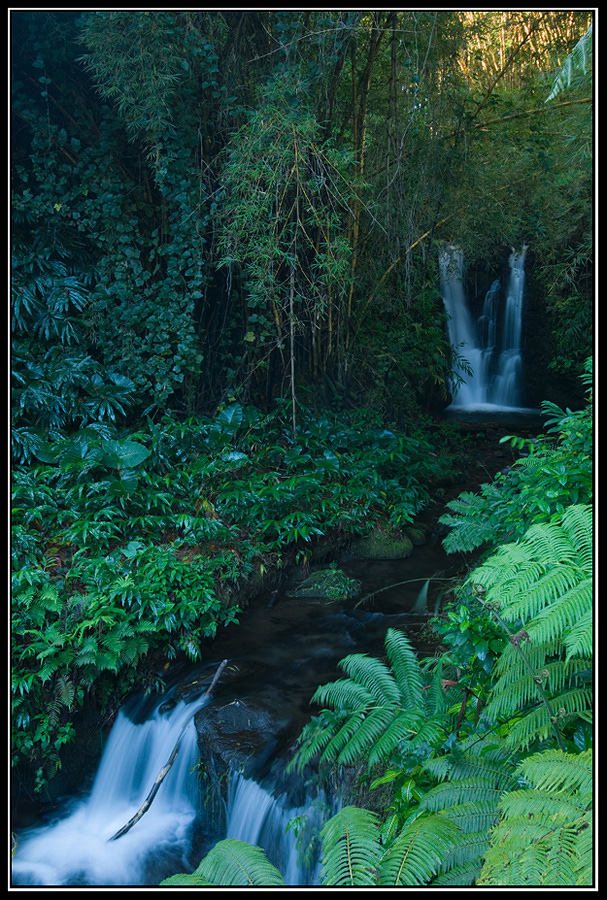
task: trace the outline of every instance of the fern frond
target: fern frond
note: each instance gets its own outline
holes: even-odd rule
[[[567,661],[577,657],[585,659],[591,659],[593,654],[594,647],[593,632],[593,626],[594,622],[593,609],[589,608],[581,615],[576,623],[564,637],[564,642],[566,649],[566,657]]]
[[[463,804],[453,805],[443,809],[445,813],[461,832],[471,835],[476,833],[483,835],[486,843],[489,830],[496,824],[499,817],[499,810],[493,800],[478,801],[470,800]]]
[[[419,806],[420,811],[428,810],[436,812],[469,803],[482,803],[486,805],[492,804],[496,807],[503,793],[503,789],[496,785],[496,780],[486,776],[479,776],[445,782],[435,786],[422,797]]]
[[[341,759],[346,764],[346,760],[353,761],[355,757],[351,757],[347,750],[348,744],[356,734],[361,725],[363,720],[364,712],[359,710],[349,716],[343,724],[335,731],[334,729],[330,732],[328,741],[320,757],[322,762],[331,762]]]
[[[348,805],[326,822],[321,831],[322,846],[323,850],[321,876],[323,885],[332,886],[351,886],[376,885],[376,878],[375,874],[381,854],[381,846],[379,838],[379,819],[373,812]]]
[[[378,736],[375,744],[369,754],[369,766],[387,762],[391,754],[402,742],[410,740],[423,728],[425,718],[423,710],[413,710],[398,713],[394,717],[394,712],[390,711],[390,717],[382,734]]]
[[[227,838],[217,843],[202,861],[193,874],[202,880],[202,883],[220,886],[285,886],[285,881],[278,869],[269,861],[262,849],[240,840]]]
[[[592,796],[586,793],[555,791],[545,790],[534,788],[528,788],[523,790],[513,791],[502,799],[502,809],[505,815],[510,819],[517,817],[524,818],[534,816],[543,820],[555,822],[560,819],[570,822],[575,822],[583,817]]]
[[[71,710],[75,695],[75,689],[74,685],[70,679],[62,675],[57,681],[55,690],[56,692],[56,698],[59,703]]]
[[[184,873],[182,874],[176,874],[165,879],[160,882],[161,887],[168,887],[190,886],[194,887],[213,886],[212,882],[205,881],[197,875]]]
[[[557,790],[578,791],[585,793],[592,791],[593,781],[593,755],[592,750],[587,750],[577,754],[564,753],[559,750],[548,750],[526,757],[520,764],[519,769],[524,778],[533,784],[536,788],[551,791]]]
[[[453,848],[444,857],[440,872],[432,882],[432,886],[460,886],[473,884],[479,876],[483,863],[484,856],[489,846],[489,838],[490,830],[500,813],[493,807],[491,822],[480,832],[460,832],[459,837]],[[459,827],[460,822],[457,817],[453,817],[450,812],[444,814]],[[466,805],[460,809],[465,809]],[[481,819],[486,818],[481,815]]]
[[[511,760],[512,751],[503,740],[498,740],[490,736],[482,740],[472,738],[458,750],[454,750],[448,755],[428,760],[424,765],[424,769],[436,778],[442,781],[456,782],[462,779],[474,779],[479,778],[493,784],[501,791],[511,790],[517,785]]]
[[[583,617],[592,612],[593,598],[592,578],[588,577],[583,580],[573,584],[559,594],[555,591],[551,603],[537,613],[527,629],[530,638],[543,641],[552,640],[565,641],[568,633],[579,621]]]
[[[426,885],[440,870],[444,857],[458,841],[459,837],[456,827],[446,817],[425,815],[418,818],[411,824],[405,827],[397,839],[390,845],[381,861],[378,872],[380,885],[401,886]]]
[[[393,719],[393,709],[379,708],[367,713],[363,717],[358,717],[341,730],[348,736],[346,741],[334,739],[328,746],[324,755],[325,759],[330,750],[334,752],[339,744],[343,746],[337,757],[337,762],[342,765],[352,765],[358,760],[365,757],[369,757],[369,765],[377,755],[374,751],[375,745]]]
[[[549,713],[545,705],[541,704],[514,723],[511,727],[507,737],[507,742],[513,747],[523,750],[528,749],[533,742],[537,740],[542,741],[547,740],[551,732],[552,724]],[[573,688],[560,694],[551,701],[554,711],[554,715],[564,722],[570,716],[581,717],[585,711],[592,709],[593,703],[593,695],[591,688]]]
[[[423,692],[424,687],[422,674],[417,656],[409,638],[404,632],[390,627],[386,634],[385,641],[386,653],[400,693],[399,703],[405,709],[423,708],[425,704]]]
[[[349,678],[343,678],[331,683],[319,686],[312,697],[311,702],[323,707],[330,707],[337,710],[344,710],[361,709],[373,704],[374,698],[370,691],[364,686]]]
[[[301,772],[327,745],[335,733],[337,718],[328,710],[324,710],[319,716],[315,717],[308,723],[303,728],[298,741],[299,746],[296,754],[287,767],[287,771],[294,771]],[[328,722],[326,717],[330,717]]]
[[[496,680],[492,694],[492,698],[485,710],[485,715],[495,721],[501,717],[508,716],[518,711],[523,711],[530,705],[536,705],[540,699],[536,677],[543,683],[552,697],[571,686],[576,673],[585,671],[589,664],[589,660],[579,659],[568,663],[562,660],[543,661],[533,671],[540,675],[533,675],[527,671],[522,672],[515,680],[509,673]]]
[[[482,866],[482,855],[486,850],[488,842],[486,836],[479,850],[479,855],[468,862],[455,866],[449,866],[445,872],[440,873],[432,882],[432,887],[442,887],[446,888],[471,886],[475,884]]]
[[[338,665],[355,682],[364,686],[371,695],[377,705],[395,705],[399,703],[400,699],[398,688],[394,677],[387,666],[379,659],[363,654],[353,654],[341,660]]]

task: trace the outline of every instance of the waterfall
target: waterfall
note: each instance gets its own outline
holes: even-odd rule
[[[462,383],[454,388],[451,407],[455,409],[520,409],[520,400],[522,320],[525,277],[524,266],[526,247],[519,253],[513,251],[509,259],[510,273],[507,288],[503,324],[498,341],[502,287],[499,279],[494,280],[485,296],[481,315],[475,320],[469,309],[463,282],[464,261],[462,251],[450,245],[441,251],[439,259],[441,292],[448,317],[449,338],[452,345],[464,360],[463,364],[456,366],[455,375]]]
[[[13,885],[64,886],[127,886],[156,885],[171,874],[192,871],[209,848],[195,847],[194,823],[199,820],[199,832],[206,830],[201,818],[197,778],[192,769],[198,757],[193,714],[198,705],[182,702],[164,713],[165,700],[139,725],[122,709],[113,725],[90,792],[66,805],[60,814],[42,825],[19,832],[12,869]],[[306,797],[302,805],[292,805],[285,790],[277,796],[253,780],[233,771],[228,778],[227,837],[237,838],[262,847],[289,885],[319,884],[318,833],[330,813],[322,792],[314,799]],[[181,749],[148,809],[128,832],[115,841],[109,839],[132,818],[140,808],[178,741]],[[292,818],[300,816],[298,829],[287,827]]]
[[[192,842],[192,826],[197,815],[198,789],[196,775],[191,771],[196,757],[196,733],[193,721],[194,706],[181,702],[164,715],[159,707],[144,723],[136,724],[124,711],[120,711],[112,728],[90,793],[74,802],[52,821],[18,834],[18,843],[13,862],[13,883],[19,885],[129,885],[158,884],[163,877],[187,869]],[[140,809],[161,769],[166,763],[181,734],[180,751],[147,811],[131,830],[115,841],[108,840]]]
[[[320,874],[318,835],[325,820],[337,810],[330,810],[322,792],[313,800],[308,796],[302,806],[291,806],[286,792],[277,797],[253,780],[234,772],[230,778],[228,793],[227,837],[239,839],[263,848],[271,862],[278,868],[288,886],[318,885]],[[298,827],[289,827],[289,821],[296,819]]]

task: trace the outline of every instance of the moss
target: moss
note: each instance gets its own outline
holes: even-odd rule
[[[413,542],[409,537],[399,532],[387,532],[380,529],[376,529],[369,534],[353,542],[350,548],[350,555],[357,558],[366,559],[396,559],[409,557],[413,551]]]
[[[360,589],[360,583],[355,579],[351,578],[338,568],[332,566],[327,568],[319,569],[311,574],[296,586],[286,591],[287,596],[294,598],[324,599],[329,601],[349,599],[356,596]]]

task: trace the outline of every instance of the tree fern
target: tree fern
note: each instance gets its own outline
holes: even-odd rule
[[[499,819],[499,805],[504,793],[518,787],[510,752],[503,741],[491,735],[484,738],[470,738],[446,755],[433,758],[425,763],[424,768],[428,773],[439,779],[439,783],[424,794],[416,810],[412,813],[413,817],[430,813],[447,818],[454,828],[451,847],[442,859],[440,868],[431,884],[445,886],[460,886],[473,884],[481,871],[484,855],[489,846],[489,830]]]
[[[406,635],[394,629],[388,629],[385,640],[386,652],[390,665],[362,654],[354,654],[342,660],[338,665],[350,676],[319,687],[310,701],[327,707],[302,730],[296,755],[290,766],[301,769],[319,754],[321,763],[353,764],[363,759],[368,768],[387,762],[392,754],[406,746],[414,746],[424,741],[441,741],[448,729],[448,718],[443,708],[433,708],[437,693],[423,690],[423,677],[418,660]]]
[[[492,557],[474,571],[470,579],[486,606],[510,633],[510,642],[503,651],[494,669],[495,680],[485,714],[495,721],[515,714],[518,719],[511,728],[509,741],[526,749],[536,740],[545,740],[552,730],[559,740],[562,727],[580,717],[587,717],[593,701],[591,687],[584,682],[584,674],[592,668],[592,548],[593,544],[592,511],[591,506],[573,505],[553,521],[532,526],[518,543],[503,545]]]
[[[479,886],[526,884],[536,886],[589,886],[592,882],[592,750],[575,755],[554,749],[531,755],[520,763],[518,772],[526,787],[505,794],[501,802],[502,819],[492,830],[490,848],[487,852],[483,869],[478,881]]]

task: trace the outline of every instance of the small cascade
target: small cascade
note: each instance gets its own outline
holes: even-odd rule
[[[320,793],[316,799],[306,798],[302,806],[292,806],[285,792],[277,797],[253,780],[234,772],[230,778],[228,792],[227,837],[242,840],[262,848],[270,861],[279,869],[287,886],[319,885],[320,865],[318,857],[318,836],[324,822],[335,810],[330,811],[324,796]],[[289,827],[289,821],[298,818],[297,827]]]
[[[449,318],[448,325],[450,342],[465,362],[456,368],[456,374],[461,383],[454,391],[451,408],[465,410],[495,409],[499,410],[520,409],[522,362],[521,350],[523,305],[525,280],[525,247],[519,254],[513,251],[509,259],[510,271],[502,327],[499,329],[502,288],[499,278],[493,282],[485,296],[481,314],[475,319],[469,309],[463,282],[464,261],[462,251],[454,246],[445,247],[439,256],[441,294]]]
[[[52,821],[19,834],[17,848],[13,861],[13,883],[17,885],[135,885],[156,884],[164,877],[189,865],[192,831],[198,808],[198,789],[196,775],[191,771],[196,759],[196,733],[193,720],[194,706],[181,702],[164,715],[158,708],[144,723],[136,724],[125,712],[120,711],[112,728],[92,789],[88,795],[75,801]],[[149,808],[132,829],[117,840],[109,840],[140,808],[178,741],[181,749]]]

